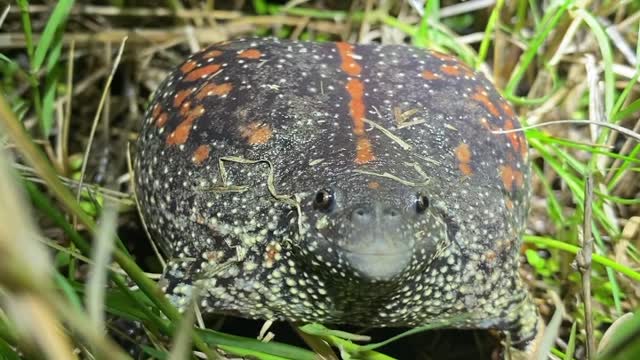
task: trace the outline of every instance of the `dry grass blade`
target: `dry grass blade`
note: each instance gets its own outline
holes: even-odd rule
[[[3,260],[0,264],[0,280],[8,282],[11,275],[16,275],[18,279],[26,281],[13,285],[21,289],[39,289],[52,273],[52,263],[46,251],[38,241],[41,236],[36,226],[33,222],[21,189],[16,183],[3,150],[0,154],[0,216],[5,224],[9,224],[13,226],[0,226],[0,256]],[[26,268],[20,268],[26,264]]]
[[[8,4],[5,9],[0,16],[0,28],[1,28],[11,8],[10,4],[9,6]]]
[[[109,267],[109,262],[114,243],[115,230],[117,227],[117,210],[113,203],[108,203],[104,210],[101,220],[98,226],[92,258],[94,263],[91,269],[87,286],[86,296],[89,315],[95,328],[101,329],[105,327],[104,318],[104,299]]]
[[[559,120],[549,121],[544,123],[516,128],[508,130],[492,130],[491,132],[495,134],[504,134],[516,132],[521,132],[526,130],[538,128],[542,128],[548,126],[560,124],[565,124],[594,125],[606,127],[621,133],[639,142],[640,142],[640,134],[627,128],[606,122],[602,122],[587,120],[570,119],[568,120]]]
[[[10,296],[6,299],[8,311],[14,320],[24,337],[28,337],[35,342],[45,355],[47,359],[77,359],[70,341],[64,332],[61,323],[57,318],[55,310],[41,297],[35,294],[27,293],[23,293]]]
[[[118,348],[104,337],[102,331],[90,324],[83,315],[72,311],[72,307],[60,300],[52,286],[54,282],[50,280],[54,270],[46,250],[40,240],[42,237],[34,223],[22,195],[22,190],[11,176],[12,172],[3,150],[0,154],[0,218],[13,226],[0,226],[0,256],[4,259],[0,263],[0,287],[5,289],[7,306],[16,324],[21,326],[21,332],[27,338],[33,339],[49,359],[76,359],[73,348],[61,325],[63,322],[68,323],[93,346],[98,354],[109,354],[109,358],[120,359],[128,358]]]
[[[440,11],[440,17],[443,18],[451,17],[460,15],[491,7],[496,4],[496,0],[471,0],[468,1],[457,3],[444,7]]]
[[[241,17],[243,13],[235,11],[227,11],[221,10],[207,11],[200,9],[171,9],[159,7],[153,8],[133,7],[99,6],[87,5],[82,6],[77,6],[72,9],[71,14],[76,15],[109,16],[116,16],[157,17],[173,16],[183,18],[195,18],[204,16],[217,19],[231,19]],[[41,13],[46,13],[51,11],[51,7],[47,5],[43,5],[31,4],[29,8],[30,13],[34,14]]]
[[[195,310],[199,296],[196,289],[192,295],[191,304],[188,308],[193,310],[185,312],[183,315],[177,330],[177,334],[174,339],[173,347],[169,355],[168,360],[175,360],[188,359],[192,342],[191,341],[195,318],[196,311]],[[219,357],[215,357],[217,360]]]
[[[536,360],[546,360],[548,357],[559,334],[565,312],[564,305],[556,292],[549,290],[548,293],[551,297],[556,308],[548,325],[547,325],[540,343],[539,347],[536,352]]]
[[[0,261],[0,287],[6,290],[5,300],[9,314],[23,336],[35,342],[47,357],[53,359],[75,359],[70,341],[63,331],[60,323],[45,299],[53,293],[49,279],[53,271],[53,266],[44,247],[39,242],[40,235],[28,209],[20,187],[16,183],[4,151],[0,151],[0,218],[13,226],[0,226],[0,257],[4,260]]]

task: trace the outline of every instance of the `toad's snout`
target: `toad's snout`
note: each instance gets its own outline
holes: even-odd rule
[[[371,206],[367,205],[355,208],[350,215],[351,233],[340,245],[350,266],[365,279],[381,281],[389,280],[398,275],[409,266],[412,257],[414,242],[408,231],[403,218],[403,212],[398,208],[375,205]]]

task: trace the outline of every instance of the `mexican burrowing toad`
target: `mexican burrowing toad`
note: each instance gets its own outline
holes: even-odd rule
[[[157,90],[144,119],[135,166],[137,194],[148,228],[170,259],[165,272],[164,289],[174,303],[184,308],[194,287],[200,287],[201,310],[252,318],[327,323],[345,323],[364,326],[417,326],[439,321],[453,328],[494,328],[509,333],[514,348],[527,351],[543,324],[518,274],[520,239],[525,226],[530,188],[527,145],[521,132],[496,133],[520,127],[513,110],[486,79],[452,56],[401,45],[353,45],[346,43],[295,42],[269,38],[250,38],[213,45],[195,54],[170,74]]]

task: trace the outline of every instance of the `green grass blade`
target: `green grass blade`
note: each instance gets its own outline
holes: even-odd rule
[[[31,64],[31,68],[32,72],[36,72],[40,70],[45,60],[47,53],[56,46],[55,42],[56,38],[60,43],[60,35],[74,2],[73,0],[60,0],[55,7],[44,29],[41,37],[35,50],[33,60]]]
[[[440,0],[431,0],[425,2],[424,13],[418,26],[417,32],[415,34],[412,38],[412,44],[418,47],[426,47],[430,46],[432,41],[432,37],[431,30],[429,22],[432,21],[435,23],[439,21]]]
[[[567,345],[567,349],[564,355],[564,360],[572,360],[575,352],[576,342],[576,338],[577,322],[574,322],[572,325],[569,338]]]
[[[611,343],[606,347],[598,358],[600,360],[617,360],[636,359],[640,358],[640,341],[637,340],[640,338],[640,312],[636,312],[634,316],[623,324],[617,330],[615,336],[611,339]]]
[[[640,110],[640,99],[636,99],[626,107],[618,112],[614,113],[612,118],[613,122],[618,122],[625,118],[629,117],[630,116],[634,113]]]
[[[231,346],[241,348],[247,350],[251,350],[291,359],[302,360],[316,360],[316,354],[308,350],[296,347],[291,345],[275,342],[262,342],[256,339],[251,339],[219,332],[207,329],[197,329],[196,331],[204,341],[212,345],[221,346]]]
[[[610,42],[606,33],[596,18],[589,12],[583,9],[578,9],[577,11],[591,29],[599,45],[604,66],[604,80],[605,88],[604,92],[605,100],[605,108],[607,116],[611,119],[614,105],[615,87],[615,76],[613,72],[612,66],[614,62]],[[603,130],[604,132],[608,130]]]
[[[17,0],[18,5],[20,9],[23,31],[25,38],[25,43],[27,52],[29,59],[33,60],[34,52],[33,38],[33,34],[29,12],[29,5],[27,0]]]
[[[580,247],[556,240],[538,236],[526,235],[525,234],[524,239],[525,242],[549,247],[569,252],[575,255],[582,249]],[[627,276],[633,280],[640,282],[640,273],[628,267],[606,257],[598,254],[593,254],[593,262],[610,268],[618,272]]]
[[[573,4],[574,0],[566,0],[557,8],[551,7],[544,17],[540,26],[542,28],[536,30],[536,34],[529,44],[526,50],[521,57],[519,64],[506,86],[505,89],[505,96],[510,99],[516,96],[516,90],[526,71],[537,55],[540,48],[550,33],[554,30],[565,15],[569,7]]]
[[[5,360],[21,360],[22,358],[15,352],[14,348],[5,341],[2,339],[0,339],[0,359]]]
[[[487,56],[488,51],[492,35],[494,33],[494,29],[499,19],[500,13],[504,4],[504,0],[498,0],[495,6],[490,15],[489,20],[485,29],[484,35],[478,52],[478,56],[475,64],[475,68],[478,69],[485,60]]]

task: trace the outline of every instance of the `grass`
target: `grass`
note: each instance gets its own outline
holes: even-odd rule
[[[98,149],[109,146],[122,149],[134,139],[148,96],[163,75],[187,55],[189,45],[248,34],[272,35],[322,41],[334,39],[362,40],[379,30],[399,41],[452,53],[491,77],[506,98],[516,105],[531,149],[534,178],[529,234],[525,235],[523,274],[552,330],[547,346],[555,359],[640,359],[640,318],[636,312],[640,299],[640,189],[637,133],[640,127],[640,5],[630,1],[551,1],[546,9],[528,0],[500,1],[488,8],[470,11],[475,2],[427,1],[422,9],[414,9],[405,2],[331,7],[313,1],[283,2],[255,0],[237,8],[238,1],[206,1],[194,8],[194,2],[112,1],[81,9],[81,2],[59,1],[52,8],[18,0],[7,11],[0,7],[0,48],[0,136],[3,145],[0,166],[0,358],[130,358],[117,344],[103,334],[103,324],[118,318],[140,321],[151,342],[143,347],[148,357],[176,359],[194,356],[221,357],[220,352],[263,359],[316,359],[316,352],[327,358],[391,359],[386,347],[359,344],[349,333],[302,326],[307,347],[295,342],[263,341],[202,327],[197,316],[182,316],[159,292],[149,269],[158,271],[157,260],[132,256],[132,245],[146,244],[143,232],[127,234],[125,227],[140,227],[130,185],[125,151],[114,155],[103,173],[103,156]],[[552,120],[589,119],[581,124],[548,125]],[[121,60],[114,49],[128,36]],[[593,192],[584,191],[590,176],[594,182]],[[454,351],[436,354],[441,358],[454,358]],[[627,134],[615,130],[615,125],[629,129]]]

